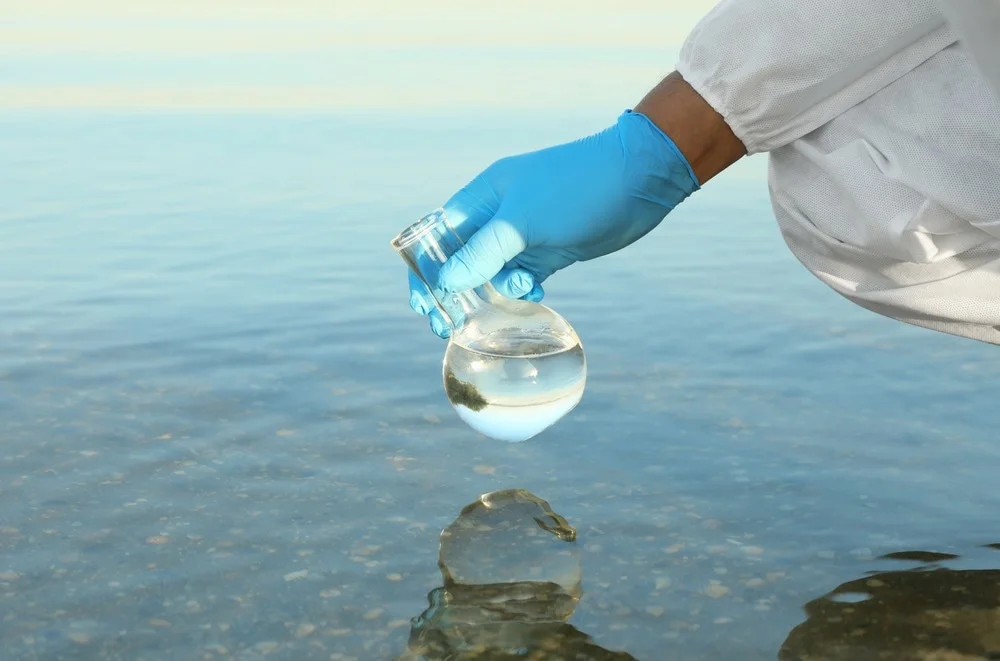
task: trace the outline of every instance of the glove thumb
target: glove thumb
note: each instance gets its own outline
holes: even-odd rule
[[[501,271],[507,263],[521,253],[527,245],[523,230],[505,218],[502,206],[493,218],[472,235],[463,247],[451,256],[439,272],[438,287],[445,291],[456,292],[476,288],[488,282]]]

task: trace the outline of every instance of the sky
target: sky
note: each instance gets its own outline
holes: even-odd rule
[[[672,68],[684,37],[714,3],[707,0],[633,0],[626,2],[508,0],[492,2],[425,0],[421,3],[387,0],[0,0],[0,110],[43,109],[295,110],[346,111],[390,110],[425,111],[520,108],[620,110],[633,103]]]

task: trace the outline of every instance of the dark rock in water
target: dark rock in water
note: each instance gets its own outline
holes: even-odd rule
[[[807,619],[790,633],[779,652],[778,661],[983,661],[1000,658],[1000,570],[953,570],[938,569],[878,573],[842,584],[829,594],[805,605]],[[861,600],[843,597],[864,596]]]
[[[959,556],[952,554],[927,551],[902,551],[900,552],[895,552],[884,555],[879,559],[910,561],[925,563],[934,563],[957,559]]]

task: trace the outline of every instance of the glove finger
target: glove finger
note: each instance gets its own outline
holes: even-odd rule
[[[492,219],[500,204],[499,197],[481,175],[475,178],[464,187],[453,195],[443,206],[450,225],[464,242],[468,241],[472,235],[484,226]]]
[[[446,291],[463,291],[481,286],[500,272],[502,268],[526,247],[524,233],[512,222],[503,218],[502,211],[479,230],[473,234],[462,248],[449,258],[438,274],[438,286]]]
[[[544,289],[540,283],[535,283],[531,290],[528,293],[521,297],[524,300],[532,302],[540,302],[544,297]]]
[[[450,335],[450,328],[437,308],[435,308],[428,314],[430,326],[431,329],[434,334],[443,339],[447,339]]]
[[[505,267],[495,276],[491,279],[491,283],[500,294],[509,298],[516,299],[521,298],[530,292],[535,284],[535,277],[528,271],[518,267]]]
[[[411,309],[421,315],[425,315],[435,308],[435,304],[428,289],[420,279],[410,270],[408,270],[408,278],[410,297],[409,302]]]
[[[578,257],[571,250],[547,247],[531,247],[522,252],[515,260],[516,264],[532,274],[536,283],[542,284],[556,272],[578,261]]]

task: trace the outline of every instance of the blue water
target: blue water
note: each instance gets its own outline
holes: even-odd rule
[[[0,126],[0,659],[393,659],[405,653],[410,622],[442,580],[437,565],[438,535],[465,505],[492,489],[524,488],[546,500],[577,529],[584,560],[583,597],[570,623],[602,647],[643,659],[774,659],[811,601],[871,572],[917,566],[877,556],[913,550],[955,553],[946,566],[961,570],[998,568],[1000,554],[982,545],[1000,541],[995,377],[1000,361],[995,348],[899,324],[851,306],[809,275],[786,250],[770,213],[762,162],[751,161],[709,184],[642,242],[616,255],[569,269],[549,280],[547,302],[572,322],[585,343],[589,365],[588,393],[573,415],[527,444],[505,445],[476,436],[452,413],[439,383],[443,345],[408,308],[403,263],[389,250],[388,239],[495,158],[602,128],[601,118],[505,115],[489,117],[90,115],[7,114]],[[785,645],[787,658],[803,658],[803,635],[817,658],[838,659],[843,640],[865,641],[855,660],[900,647],[884,637],[855,638],[821,622]],[[981,654],[991,643],[977,620],[959,616],[953,646]],[[1000,599],[964,588],[977,609],[1000,607]],[[893,621],[898,603],[885,599],[871,616]]]

